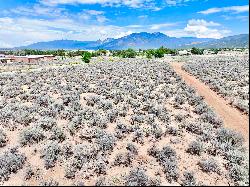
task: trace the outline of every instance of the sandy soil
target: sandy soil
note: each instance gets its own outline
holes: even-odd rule
[[[173,62],[171,64],[177,74],[181,76],[187,84],[195,88],[199,95],[203,96],[208,105],[212,107],[217,114],[221,117],[224,122],[225,127],[232,129],[239,132],[243,135],[245,139],[247,144],[249,145],[249,116],[243,114],[238,110],[237,109],[232,107],[224,98],[220,97],[217,93],[213,91],[206,85],[188,73],[181,69],[183,63],[177,63]]]

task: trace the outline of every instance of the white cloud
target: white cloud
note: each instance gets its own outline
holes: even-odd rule
[[[163,33],[171,37],[178,37],[176,38],[183,37],[188,37],[191,35],[185,31],[183,30],[185,29],[175,29],[173,30],[169,30],[163,31]]]
[[[98,15],[97,17],[96,15],[96,18],[99,23],[103,23],[109,20],[109,19],[102,15]]]
[[[109,3],[109,0],[41,0],[40,2],[46,5],[55,6],[61,4],[104,4]],[[118,2],[116,0],[114,1]]]
[[[54,18],[68,19],[66,18],[70,17],[76,20],[80,20],[103,23],[109,20],[109,19],[105,17],[105,11],[89,10],[84,9],[82,12],[76,13],[71,13],[67,11],[67,10],[63,8],[47,6],[36,4],[34,6],[26,7],[21,6],[14,9],[6,10],[6,15],[10,15],[14,14],[20,16],[24,16],[29,17],[27,16],[33,17],[44,18],[49,19]]]
[[[213,28],[221,25],[219,23],[211,22],[213,21],[208,22],[204,20],[202,20],[196,19],[198,20],[193,19],[191,20],[189,20],[187,25],[184,29],[185,32],[190,35],[200,38],[221,38],[225,36],[223,35],[230,33],[230,31],[228,30],[223,29],[219,28]]]
[[[90,10],[86,10],[87,13],[91,15],[100,15],[104,14],[104,11]]]
[[[103,23],[109,20],[109,19],[104,16],[105,12],[103,11],[91,10],[87,10],[85,11],[87,15],[87,16],[91,17],[95,17],[96,19],[99,23]]]
[[[158,31],[156,32],[161,32],[168,28],[177,26],[180,23],[176,22],[172,22],[174,23],[168,22],[170,23],[162,23],[156,24],[142,25],[136,24],[138,25],[130,25],[124,26],[124,28],[131,29],[137,29],[137,31],[146,32],[153,32]]]
[[[199,13],[207,15],[208,14],[210,14],[222,12],[230,12],[238,14],[237,13],[249,12],[249,5],[245,5],[243,6],[234,6],[226,7],[216,8],[218,7],[208,9],[203,11],[200,11]]]
[[[37,4],[33,5],[35,6],[29,7],[25,7],[21,6],[13,9],[7,10],[6,9],[7,13],[13,13],[18,15],[27,16],[38,16],[55,17],[64,17],[64,14],[66,14],[66,10],[62,8],[54,7],[50,7]]]
[[[186,5],[186,3],[193,1],[199,1],[197,0],[165,0],[166,4],[169,6],[181,6]]]
[[[120,5],[136,8],[138,8],[146,6],[154,1],[152,0],[40,0],[41,3],[47,5],[52,6],[56,6],[60,4],[100,4],[106,6],[122,6]]]
[[[163,7],[168,6],[186,5],[184,4],[187,3],[191,1],[199,1],[197,0],[159,0],[158,3],[159,1],[161,5],[160,7],[156,6],[157,2],[156,0],[40,0],[41,3],[50,6],[54,6],[66,4],[76,5],[79,4],[99,4],[105,6],[126,6],[134,8],[145,8],[150,9],[154,11],[158,11],[162,9]]]
[[[203,26],[207,26],[205,27],[210,26],[220,26],[220,24],[218,23],[212,22],[214,21],[209,21],[209,22],[202,19],[193,19],[188,21],[188,25],[193,26],[198,26],[196,25]]]
[[[146,26],[144,25],[130,25],[126,26],[126,28],[142,28]]]
[[[162,23],[160,24],[154,24],[150,25],[150,29],[153,30],[157,30],[168,27],[176,26],[178,23]]]
[[[122,32],[115,36],[114,38],[117,38],[115,39],[120,38],[126,36],[127,36],[133,33],[132,31],[125,31],[127,32]]]
[[[145,29],[141,27],[132,27],[130,28],[126,27],[122,27],[111,25],[107,25],[87,24],[84,22],[78,22],[72,19],[56,19],[50,20],[40,19],[20,18],[16,18],[4,17],[0,19],[0,48],[5,47],[22,46],[37,42],[44,41],[58,40],[63,39],[67,39],[83,41],[87,41],[110,38],[111,37],[116,38],[120,37],[125,36],[134,32],[140,32]]]
[[[4,42],[11,46],[20,46],[25,45],[36,42],[43,41],[48,41],[52,40],[65,38],[69,39],[82,40],[94,40],[97,38],[101,38],[102,36],[100,31],[105,30],[109,31],[111,35],[116,35],[118,30],[114,27],[110,26],[105,27],[92,25],[90,26],[77,23],[72,20],[68,19],[45,20],[22,18],[18,18],[14,19],[6,17],[7,18],[0,18],[0,41]]]
[[[166,0],[166,3],[169,5],[176,5],[177,3],[177,1],[175,0]]]
[[[84,41],[87,41],[110,38],[117,38],[122,37],[128,35],[132,33],[141,32],[148,32],[152,31],[157,32],[162,32],[167,34],[171,36],[181,37],[186,36],[193,36],[201,38],[208,37],[215,38],[219,38],[223,36],[229,32],[227,30],[219,29],[220,24],[211,21],[199,20],[189,20],[185,28],[181,29],[174,29],[179,23],[164,23],[149,25],[131,25],[125,26],[103,25],[99,25],[92,22],[82,21],[78,21],[74,19],[65,18],[59,19],[44,19],[32,18],[34,19],[19,17],[21,18],[0,17],[0,48],[5,47],[22,46],[37,42],[43,41],[47,41],[65,39]],[[96,12],[97,16],[101,16],[103,15]]]
[[[15,47],[13,46],[8,43],[1,41],[0,42],[0,47],[3,48],[10,48]]]
[[[71,15],[71,17],[76,17],[76,19],[87,21],[89,21],[93,23],[95,21],[100,22],[98,23],[103,23],[107,21],[109,21],[109,19],[104,15],[105,13],[104,11],[88,10],[83,10],[83,11],[77,14],[77,16]]]
[[[234,16],[222,15],[222,17],[226,20],[233,20],[237,19],[235,20],[245,21],[249,21],[249,16],[237,15],[239,16]]]
[[[149,9],[152,9],[152,11],[158,11],[162,10],[162,7],[152,7],[150,8],[149,6]]]

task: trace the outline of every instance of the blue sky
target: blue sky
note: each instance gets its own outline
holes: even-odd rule
[[[104,39],[109,37],[118,38],[136,32],[161,32],[174,37],[183,37],[192,36],[202,38],[208,37],[213,38],[220,38],[226,36],[245,33],[249,33],[249,0],[149,0],[0,0],[0,47],[9,47],[20,46],[42,41],[49,41],[59,39],[68,39],[86,41]]]

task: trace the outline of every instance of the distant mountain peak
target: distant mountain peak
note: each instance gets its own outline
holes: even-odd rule
[[[90,49],[94,50],[99,49],[126,49],[130,48],[139,49],[149,49],[158,48],[162,46],[169,48],[187,48],[194,47],[209,48],[239,47],[248,47],[249,43],[249,34],[244,34],[226,37],[221,39],[202,38],[190,37],[183,37],[179,38],[173,37],[168,36],[160,32],[149,33],[147,32],[141,32],[139,33],[133,33],[129,35],[116,39],[112,38],[108,38],[103,40],[91,41],[62,40],[57,40],[46,42],[41,42],[35,43],[30,45],[17,48],[18,49],[42,49],[46,50],[51,49]]]
[[[219,39],[216,39],[202,43],[196,45],[196,47],[205,48],[249,48],[249,34],[240,34],[238,35],[230,36]]]
[[[113,38],[107,38],[103,40],[102,43],[107,43],[112,41],[116,39]]]
[[[169,36],[164,34],[160,32],[155,32],[151,34],[154,34],[152,35],[159,36],[165,36],[169,37]]]

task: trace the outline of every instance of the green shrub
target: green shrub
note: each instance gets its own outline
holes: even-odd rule
[[[197,55],[202,55],[203,54],[203,50],[198,48],[193,47],[191,50],[191,53]]]
[[[155,51],[156,50],[151,49],[150,50],[146,50],[146,57],[150,59],[152,58],[153,55],[154,57]]]
[[[84,51],[82,55],[82,61],[85,63],[89,63],[91,59],[92,55],[90,52],[86,51]]]
[[[176,54],[176,51],[171,49],[165,48],[163,46],[158,49],[149,49],[144,51],[144,55],[145,54],[147,58],[151,59],[152,57],[159,58],[163,58],[165,54]]]
[[[135,50],[134,52],[134,50],[130,48],[128,49],[124,51],[123,50],[122,57],[125,58],[135,58],[137,54]]]
[[[160,58],[164,57],[165,51],[164,47],[162,47],[156,50],[155,51],[154,55],[156,58]]]

